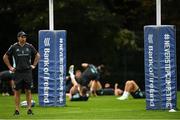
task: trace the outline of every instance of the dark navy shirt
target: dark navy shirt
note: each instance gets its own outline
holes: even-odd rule
[[[13,67],[15,67],[17,71],[18,70],[27,70],[31,68],[30,66],[31,64],[31,59],[33,55],[34,57],[37,53],[37,50],[33,47],[34,46],[28,43],[24,43],[26,44],[23,46],[21,46],[17,43],[19,42],[15,43],[16,44],[12,45],[11,46],[6,53],[8,56],[12,56],[13,60]]]

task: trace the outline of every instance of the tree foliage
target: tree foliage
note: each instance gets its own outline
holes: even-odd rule
[[[134,71],[137,66],[133,61],[126,60],[137,57],[137,59],[143,59],[143,26],[151,24],[156,24],[155,0],[54,0],[54,28],[58,30],[66,29],[68,34],[67,41],[68,64],[78,64],[82,62],[90,62],[96,64],[103,63],[109,65],[113,69],[117,71],[119,70],[126,71]],[[23,30],[29,33],[31,37],[29,38],[38,48],[38,31],[44,29],[49,29],[49,11],[48,0],[0,0],[0,26],[1,24],[0,33],[0,39],[8,41],[8,47],[16,38],[16,34],[19,30]],[[178,15],[180,11],[180,4],[179,0],[162,0],[162,24],[173,24],[179,27],[180,23],[179,17]],[[139,56],[134,56],[137,52],[142,54]],[[130,64],[132,68],[128,68],[128,64]],[[144,70],[142,65],[141,72]]]

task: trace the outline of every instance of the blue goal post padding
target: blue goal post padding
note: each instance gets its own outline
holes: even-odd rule
[[[66,31],[64,30],[40,30],[39,33],[39,52],[41,56],[39,63],[38,72],[38,86],[39,104],[41,106],[65,106],[66,102],[65,82],[66,78]]]
[[[159,109],[176,109],[177,99],[177,90],[176,59],[176,33],[175,26],[171,25],[163,25],[159,26],[151,25],[147,25],[149,26],[144,26],[144,53],[145,73],[145,83],[146,103],[146,108],[147,110],[152,109],[154,110]]]

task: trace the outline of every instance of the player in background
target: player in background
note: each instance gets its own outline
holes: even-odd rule
[[[126,80],[124,91],[122,96],[117,98],[119,100],[124,100],[128,99],[128,98],[130,94],[134,97],[132,98],[145,98],[145,93],[142,91],[141,91],[139,87],[134,80],[128,80],[127,82]]]

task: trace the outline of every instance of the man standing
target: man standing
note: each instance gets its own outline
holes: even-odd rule
[[[11,45],[7,52],[4,54],[3,59],[10,71],[14,72],[14,87],[15,105],[15,110],[14,115],[19,115],[20,105],[20,97],[21,89],[25,89],[27,104],[28,104],[27,108],[28,108],[27,114],[32,115],[33,115],[33,113],[31,109],[31,104],[32,96],[31,92],[32,78],[32,70],[35,69],[36,65],[37,65],[40,58],[40,54],[38,52],[34,47],[34,46],[26,42],[27,36],[26,32],[20,31],[17,35],[18,42],[14,43],[16,44]],[[10,58],[12,58],[13,62],[13,67],[10,62]],[[32,62],[30,61],[33,59],[34,59]]]

